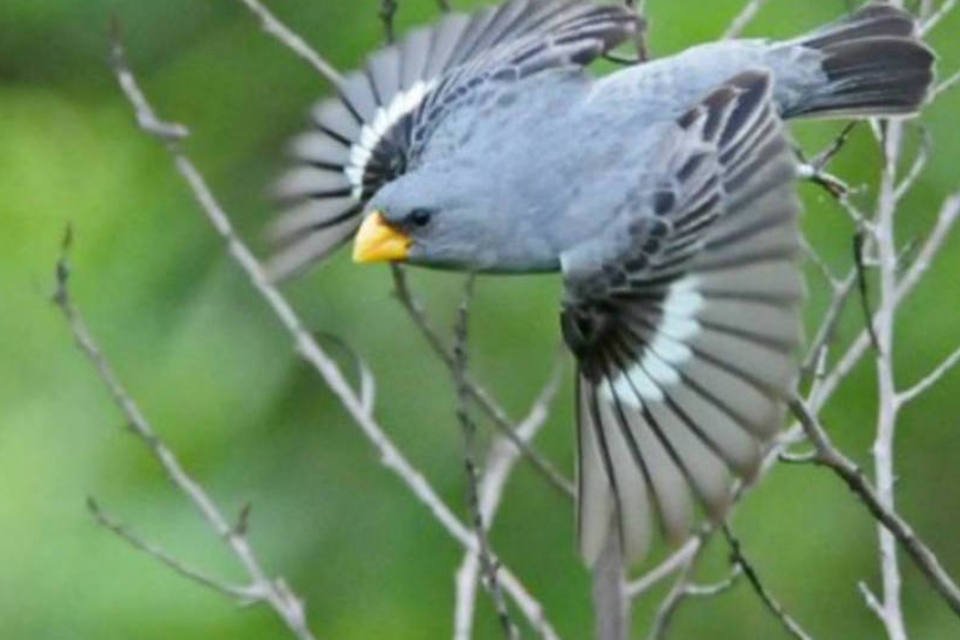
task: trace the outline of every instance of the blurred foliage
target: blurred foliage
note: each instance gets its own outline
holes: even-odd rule
[[[252,19],[232,0],[3,0],[0,11],[0,638],[44,639],[95,638],[285,638],[283,629],[266,608],[242,609],[180,578],[96,527],[84,511],[84,496],[92,495],[139,532],[188,560],[230,578],[240,578],[236,565],[122,424],[100,383],[76,351],[49,298],[59,239],[68,220],[76,226],[74,292],[102,344],[158,429],[224,506],[233,510],[252,502],[252,539],[268,568],[287,577],[307,601],[314,629],[324,638],[428,638],[449,636],[458,547],[386,471],[314,373],[298,361],[277,323],[225,255],[156,143],[137,133],[106,65],[108,17],[114,12],[123,22],[133,63],[161,113],[191,126],[188,148],[245,234],[261,249],[260,230],[271,212],[262,192],[278,170],[284,138],[302,126],[306,107],[327,89],[306,66],[261,33]],[[856,580],[877,581],[874,523],[837,479],[818,469],[793,467],[778,470],[740,509],[735,522],[749,554],[781,601],[819,638],[875,638],[882,633],[855,589]],[[288,289],[310,326],[344,338],[371,362],[379,378],[378,416],[451,505],[463,512],[464,478],[450,382],[392,298],[385,269],[353,267],[343,255]],[[564,636],[587,638],[591,624],[587,576],[574,552],[572,507],[522,464],[511,483],[492,539],[504,558],[539,596]],[[518,417],[548,374],[557,338],[557,278],[482,279],[474,319],[476,372]],[[960,371],[904,413],[897,450],[900,506],[956,576],[960,571],[959,467]],[[954,238],[925,285],[904,308],[898,332],[899,380],[905,384],[918,378],[960,339],[955,310],[960,294],[960,241]],[[276,0],[270,6],[342,69],[350,67],[382,39],[375,2]],[[923,238],[942,196],[959,185],[958,90],[928,109],[924,121],[936,145],[933,166],[902,208],[900,238]],[[743,584],[720,597],[686,605],[676,622],[675,638],[768,638],[783,632]],[[651,1],[652,50],[661,55],[716,36],[743,3],[739,0],[704,3]],[[873,427],[874,383],[869,362],[852,378],[825,417],[839,444],[867,465]],[[850,264],[851,226],[839,208],[814,187],[804,186],[809,236],[839,271]],[[916,638],[960,638],[960,623],[905,561],[905,615]],[[777,0],[762,12],[749,34],[791,36],[841,14],[845,2],[800,3]],[[836,171],[867,188],[859,199],[867,206],[881,156],[864,126],[836,164]],[[568,387],[538,445],[572,475],[573,433]],[[414,279],[442,324],[452,324],[460,277],[417,272]],[[960,12],[933,33],[944,74],[960,64]],[[840,123],[804,123],[795,129],[805,147],[815,151],[840,129]],[[399,27],[430,19],[436,8],[431,0],[400,1]],[[726,551],[715,543],[703,579],[723,575]],[[638,604],[635,624],[645,629],[662,589]],[[497,637],[488,602],[482,600],[478,635]],[[811,319],[827,297],[812,278]],[[863,322],[854,304],[843,326],[847,337]]]

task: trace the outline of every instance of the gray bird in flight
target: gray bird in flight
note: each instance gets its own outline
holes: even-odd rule
[[[348,76],[312,113],[313,127],[291,144],[296,165],[278,184],[279,197],[290,207],[272,228],[281,248],[271,265],[277,278],[301,272],[353,238],[356,262],[396,261],[427,267],[485,273],[561,272],[565,288],[559,319],[565,341],[577,359],[578,513],[579,548],[591,566],[615,532],[628,562],[644,558],[658,529],[672,542],[689,536],[700,515],[720,520],[731,503],[736,478],[751,479],[785,418],[785,404],[796,384],[804,285],[800,271],[796,160],[783,121],[793,118],[909,116],[921,109],[933,80],[934,55],[920,39],[914,19],[899,8],[876,2],[812,33],[787,41],[735,40],[712,43],[596,78],[585,67],[643,30],[643,22],[625,6],[574,0],[513,0],[469,15],[451,14],[369,57],[365,68]]]

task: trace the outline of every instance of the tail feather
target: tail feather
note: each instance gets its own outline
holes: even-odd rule
[[[903,10],[884,3],[872,2],[849,17],[788,44],[814,50],[821,54],[821,71],[827,78],[812,91],[806,92],[784,110],[784,117],[893,116],[914,114],[924,105],[933,82],[935,55],[921,39],[913,16]]]

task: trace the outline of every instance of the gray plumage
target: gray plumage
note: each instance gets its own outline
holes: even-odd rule
[[[351,238],[364,214],[379,210],[389,225],[412,239],[407,261],[428,267],[506,273],[561,271],[566,291],[561,314],[563,335],[578,361],[578,525],[582,554],[593,565],[615,525],[627,559],[646,554],[657,526],[672,541],[689,535],[698,512],[719,520],[730,503],[733,479],[751,477],[784,418],[784,401],[794,386],[804,287],[796,262],[800,238],[794,162],[783,120],[794,117],[893,116],[914,114],[924,103],[933,77],[933,55],[918,38],[913,19],[900,9],[874,2],[838,22],[792,41],[738,40],[708,44],[595,79],[584,67],[643,27],[628,9],[576,0],[513,0],[470,16],[452,15],[371,57],[366,71],[348,76],[336,99],[321,104],[314,112],[315,129],[295,141],[292,152],[300,164],[279,183],[278,194],[291,208],[273,230],[283,249],[272,264],[278,277],[299,272]]]

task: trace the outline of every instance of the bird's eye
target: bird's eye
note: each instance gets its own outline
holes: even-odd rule
[[[433,215],[433,211],[425,208],[417,208],[410,212],[407,218],[412,225],[419,227],[424,227],[429,223]]]

